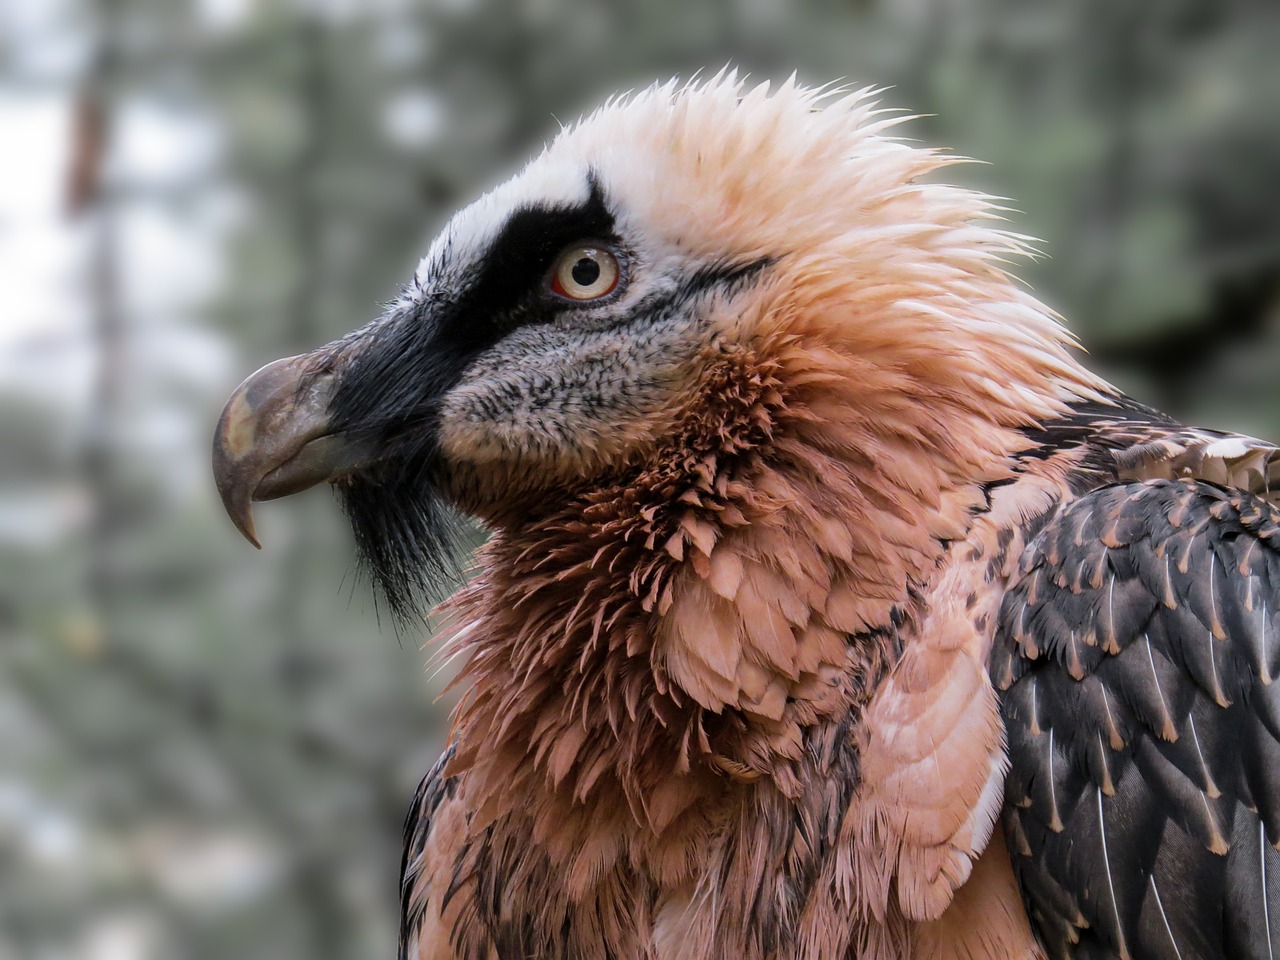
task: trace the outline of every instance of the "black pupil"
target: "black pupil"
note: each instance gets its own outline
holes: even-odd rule
[[[599,279],[601,272],[600,264],[592,257],[584,256],[575,262],[571,271],[571,275],[575,283],[581,286],[588,287],[592,285]]]

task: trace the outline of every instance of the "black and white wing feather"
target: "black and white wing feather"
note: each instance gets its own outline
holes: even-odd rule
[[[1019,577],[1004,599],[992,663],[993,679],[1000,690],[1011,766],[1003,818],[1013,863],[1034,924],[1051,958],[1280,960],[1280,644],[1280,513],[1262,497],[1194,480],[1154,480],[1106,486],[1061,508],[1026,550]]]
[[[455,752],[455,747],[451,744],[419,783],[405,820],[403,836],[404,842],[400,871],[401,917],[398,956],[399,960],[410,960],[412,944],[423,921],[423,915],[428,905],[418,893],[420,876],[427,867],[425,859],[434,818],[442,803],[451,798],[456,788],[456,778],[446,777],[444,771]]]

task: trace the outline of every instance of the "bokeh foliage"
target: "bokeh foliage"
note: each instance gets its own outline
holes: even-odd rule
[[[381,628],[365,585],[353,579],[343,522],[322,491],[258,511],[266,550],[256,556],[223,519],[204,466],[209,432],[223,397],[254,366],[334,338],[377,314],[449,212],[504,175],[566,121],[615,91],[732,62],[755,77],[885,84],[884,102],[923,113],[907,133],[990,163],[958,169],[956,176],[1010,199],[1015,228],[1038,237],[1049,256],[1019,271],[1068,320],[1110,375],[1138,396],[1205,423],[1280,438],[1280,9],[1270,0],[726,0],[617,3],[375,0],[22,0],[0,19],[0,89],[7,103],[50,97],[67,116],[65,239],[75,247],[67,324],[6,340],[0,387],[0,930],[0,957],[350,958],[392,955],[400,820],[414,785],[444,738],[447,708],[414,637]],[[174,282],[164,243],[144,239],[154,221],[188,244],[174,256],[199,287]],[[157,127],[178,146],[162,177],[145,146]]]

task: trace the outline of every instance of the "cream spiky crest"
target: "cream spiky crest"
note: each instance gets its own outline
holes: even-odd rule
[[[1006,263],[1035,255],[1029,238],[1000,227],[1006,208],[982,193],[925,179],[940,169],[969,160],[896,139],[895,128],[915,117],[880,106],[881,87],[806,89],[792,78],[773,89],[766,82],[750,88],[732,72],[682,86],[673,81],[614,99],[561,134],[524,174],[543,182],[542,169],[591,168],[620,205],[620,217],[644,231],[662,236],[670,248],[701,262],[790,257],[804,265],[793,272],[807,281],[800,289],[839,285],[849,301],[846,312],[824,310],[824,323],[883,324],[885,332],[929,350],[952,353],[961,365],[972,360],[970,387],[1044,416],[1062,399],[1110,394],[1110,388],[1073,359],[1074,340],[1053,312],[1024,290],[1004,269]]]

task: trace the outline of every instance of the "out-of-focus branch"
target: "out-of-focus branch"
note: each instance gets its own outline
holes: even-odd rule
[[[114,462],[115,448],[119,441],[126,365],[125,323],[119,285],[119,243],[117,209],[102,174],[111,140],[112,115],[119,65],[116,0],[98,0],[96,7],[96,49],[75,101],[72,154],[68,180],[66,208],[74,216],[91,216],[93,233],[88,274],[95,367],[82,460],[84,478],[92,503],[88,549],[87,589],[92,614],[104,635],[111,631],[115,589],[113,575],[121,501]]]
[[[297,27],[302,64],[297,94],[305,135],[295,161],[293,198],[295,248],[299,266],[290,308],[289,335],[292,343],[310,347],[318,337],[317,315],[324,284],[324,221],[319,180],[326,153],[330,91],[325,56],[326,25],[314,12],[302,12]],[[308,527],[300,526],[283,561],[283,574],[274,621],[279,630],[282,649],[280,677],[291,700],[301,709],[316,679],[316,671],[308,667],[316,660],[306,636],[302,607],[307,595],[306,562],[315,542]],[[331,865],[315,862],[296,874],[298,891],[308,913],[311,955],[320,960],[345,956],[349,927]]]
[[[95,87],[94,80],[104,72],[106,55],[104,50],[99,56],[97,67],[86,78],[72,103],[71,126],[71,147],[66,176],[64,208],[69,217],[77,217],[91,208],[98,200],[106,148],[106,109],[104,90]]]

